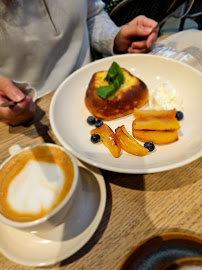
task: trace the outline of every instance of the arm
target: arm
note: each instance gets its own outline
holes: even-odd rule
[[[88,28],[91,46],[97,51],[108,55],[112,55],[113,53],[114,41],[115,37],[119,31],[121,27],[117,27],[113,21],[110,18],[107,12],[105,12],[104,7],[104,3],[100,0],[88,0],[88,19],[87,17]]]
[[[21,124],[27,121],[33,117],[35,113],[35,104],[32,99],[31,97],[25,95],[14,85],[10,79],[6,78],[1,78],[0,81],[0,104],[1,104],[10,100],[17,102],[17,104],[11,107],[0,107],[0,121],[4,122],[4,123],[12,125],[16,125]]]
[[[158,23],[144,16],[139,16],[137,17],[127,24],[121,27],[117,27],[114,23],[109,17],[109,16],[104,10],[104,3],[100,0],[93,0],[95,1],[88,0],[88,26],[90,39],[92,47],[99,52],[106,54],[114,54],[114,52],[123,53],[141,53],[150,51],[155,40],[156,42],[158,30],[150,35],[151,29]],[[138,37],[143,39],[140,41],[134,41]]]

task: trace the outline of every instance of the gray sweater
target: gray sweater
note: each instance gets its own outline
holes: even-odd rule
[[[106,12],[103,10],[104,4],[101,0],[41,0],[16,0],[17,5],[13,11],[9,12],[5,9],[4,4],[0,3],[0,77],[8,77],[14,80],[21,81],[28,81],[38,92],[38,98],[56,89],[65,78],[74,71],[92,61],[92,57],[91,48],[108,55],[113,54],[113,41],[119,29],[109,18]]]

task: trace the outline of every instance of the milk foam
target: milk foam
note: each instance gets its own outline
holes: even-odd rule
[[[40,213],[42,210],[51,208],[59,195],[63,187],[64,181],[64,175],[60,167],[54,164],[50,163],[42,162],[38,162],[31,160],[26,165],[24,169],[14,178],[9,187],[7,199],[10,206],[14,210],[18,212],[26,213]]]

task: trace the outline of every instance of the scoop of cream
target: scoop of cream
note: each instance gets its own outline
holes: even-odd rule
[[[156,88],[150,90],[149,96],[150,94],[149,101],[149,108],[155,110],[169,110],[174,109],[183,111],[183,105],[181,96],[179,94],[173,86],[169,81],[168,81],[160,83]]]

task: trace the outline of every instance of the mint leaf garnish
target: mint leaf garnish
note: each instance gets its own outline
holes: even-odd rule
[[[113,84],[109,84],[111,85],[102,86],[98,88],[95,89],[97,94],[101,97],[105,99],[110,95],[116,91],[114,86]]]
[[[114,93],[120,87],[124,80],[124,75],[122,70],[120,66],[115,62],[113,62],[108,71],[105,79],[108,83],[109,85],[99,87],[95,89],[96,93],[101,97],[105,99],[110,95]]]

